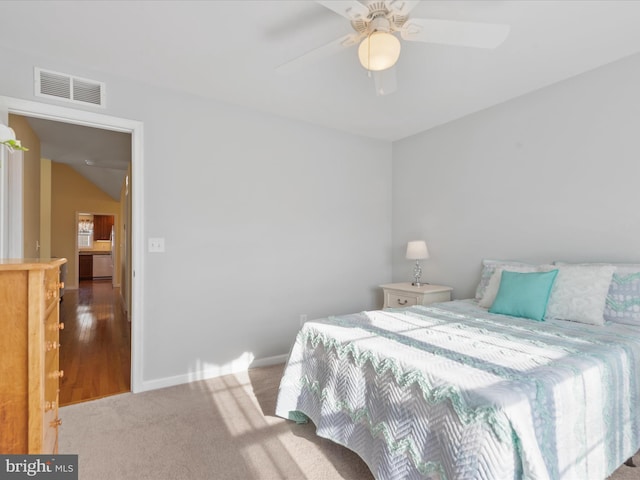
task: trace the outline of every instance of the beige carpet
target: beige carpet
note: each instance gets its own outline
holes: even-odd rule
[[[149,479],[194,480],[307,479],[330,480],[338,479],[369,480],[373,478],[365,464],[351,451],[315,435],[313,424],[297,425],[274,416],[275,401],[283,365],[253,369],[248,372],[139,394],[125,394],[61,408],[60,453],[79,454],[79,480],[138,480]],[[640,468],[621,466],[609,480],[640,480]],[[640,464],[640,455],[635,455],[636,464]]]

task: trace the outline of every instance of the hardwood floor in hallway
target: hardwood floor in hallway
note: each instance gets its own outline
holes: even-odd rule
[[[59,401],[61,406],[81,402],[130,391],[131,349],[131,330],[121,303],[119,289],[112,286],[110,280],[81,281],[78,290],[66,290],[60,306],[60,319],[64,324],[64,329],[60,331],[60,368],[65,372],[60,382],[60,392]]]

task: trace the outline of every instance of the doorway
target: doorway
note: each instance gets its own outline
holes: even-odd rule
[[[105,213],[84,211],[84,212],[77,211],[75,224],[76,240],[77,275],[76,284],[83,280],[110,280],[113,287],[120,287],[121,266],[118,261],[120,257],[118,236],[117,232],[121,230],[117,214],[110,212]],[[125,297],[124,302],[125,308],[128,303]]]
[[[141,122],[58,106],[6,97],[0,97],[0,122],[8,123],[8,113],[24,116],[44,119],[76,125],[81,125],[121,132],[128,132],[131,136],[131,179],[128,178],[127,189],[130,193],[131,199],[130,221],[125,228],[130,239],[130,244],[127,250],[130,260],[128,269],[122,278],[129,283],[131,295],[129,317],[131,321],[131,368],[130,372],[131,389],[134,393],[142,390],[142,372],[143,298],[142,288],[144,273],[142,266],[144,247],[144,241],[142,233],[143,205],[143,126]],[[0,211],[4,212],[11,207],[12,199],[15,204],[22,195],[22,183],[9,181],[7,195],[0,198]],[[23,230],[23,218],[2,216],[0,220],[5,228]],[[22,251],[14,251],[12,256],[22,257]],[[7,247],[2,245],[3,251]]]

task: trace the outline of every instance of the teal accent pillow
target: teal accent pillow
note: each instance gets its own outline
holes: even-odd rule
[[[526,318],[539,321],[543,320],[552,287],[559,270],[553,270],[546,272],[519,273],[506,270],[503,271],[498,293],[488,312]]]

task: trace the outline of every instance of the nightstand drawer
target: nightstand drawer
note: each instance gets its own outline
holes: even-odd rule
[[[433,303],[450,301],[452,288],[447,286],[425,284],[418,286],[414,286],[409,283],[396,283],[381,285],[384,293],[384,301],[383,308],[399,308],[417,305],[427,305]]]
[[[411,306],[418,304],[418,300],[417,296],[402,295],[395,292],[387,292],[385,296],[385,303],[389,308]]]

